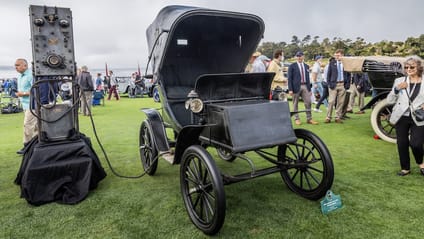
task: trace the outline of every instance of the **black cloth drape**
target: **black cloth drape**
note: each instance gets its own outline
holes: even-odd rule
[[[79,139],[73,140],[44,143],[38,141],[36,136],[26,145],[23,160],[15,181],[21,188],[21,197],[25,198],[31,205],[40,205],[51,202],[57,202],[67,204],[75,204],[85,199],[89,191],[96,188],[98,184],[106,175],[94,150],[92,149],[90,139],[82,135]]]

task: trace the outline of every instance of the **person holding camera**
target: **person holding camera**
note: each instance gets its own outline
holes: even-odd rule
[[[395,125],[397,142],[397,146],[401,167],[401,171],[397,174],[400,176],[405,176],[410,174],[410,161],[409,148],[410,146],[416,162],[419,166],[421,175],[424,175],[424,165],[423,160],[424,154],[424,150],[423,146],[424,142],[424,121],[415,115],[417,110],[424,110],[424,87],[422,86],[423,72],[424,69],[422,59],[417,56],[408,57],[404,64],[405,76],[396,79],[392,89],[387,98],[387,103],[394,104],[391,116],[390,117],[390,123]]]

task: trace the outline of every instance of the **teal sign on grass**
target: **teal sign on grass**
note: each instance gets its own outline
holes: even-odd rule
[[[340,195],[336,195],[330,190],[328,190],[324,199],[320,202],[321,204],[321,210],[324,215],[326,215],[331,212],[342,207],[342,203]]]

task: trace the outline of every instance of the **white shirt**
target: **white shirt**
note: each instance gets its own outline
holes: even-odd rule
[[[343,70],[343,68],[344,70],[343,65],[341,61],[337,61],[337,64],[340,64],[340,71],[339,73],[338,71],[338,75],[340,75],[340,79],[339,77],[337,77],[337,81],[339,82],[343,82],[344,81]],[[339,71],[339,67],[337,68],[338,70]]]
[[[315,62],[312,68],[312,73],[316,73],[317,75],[317,82],[321,82],[323,80],[322,77],[321,71],[321,67],[319,63],[320,62]]]
[[[258,56],[253,63],[252,66],[252,72],[266,72],[266,68],[262,61]]]

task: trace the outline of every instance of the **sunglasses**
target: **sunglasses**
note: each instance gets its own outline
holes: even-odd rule
[[[413,66],[405,66],[404,69],[407,70],[409,69],[413,70],[417,67]]]

